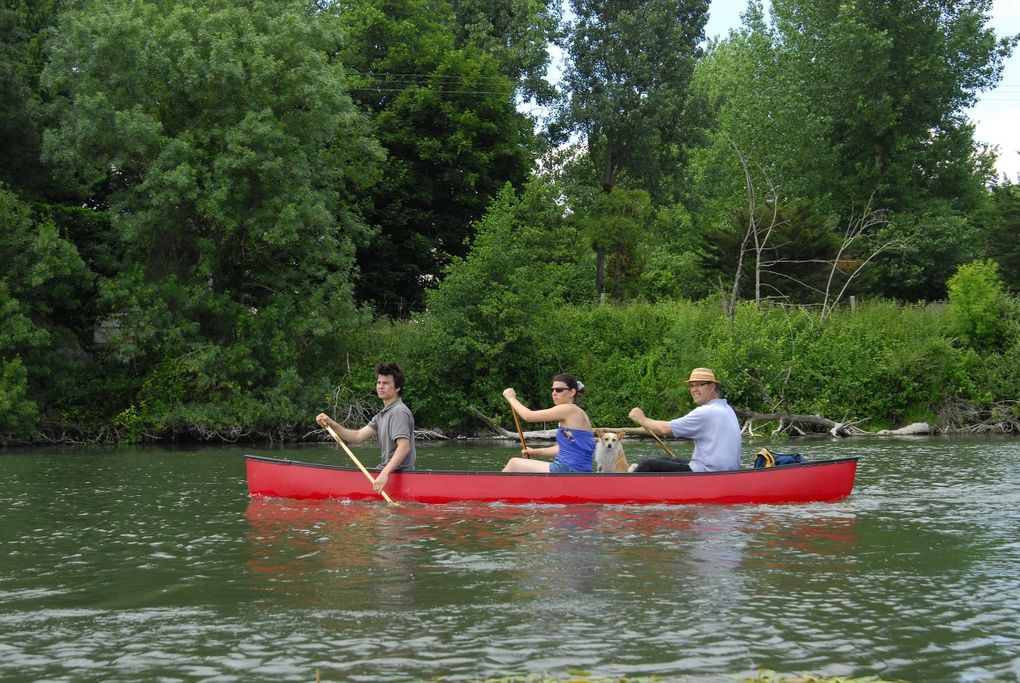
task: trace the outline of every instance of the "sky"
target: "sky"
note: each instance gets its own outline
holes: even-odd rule
[[[977,141],[998,147],[997,171],[1014,182],[1020,181],[1020,46],[1006,63],[1000,83],[994,90],[979,94],[979,99],[976,105],[966,113],[975,124],[975,137]],[[729,30],[737,28],[741,25],[740,15],[747,6],[747,0],[711,0],[708,20],[705,31],[707,38],[725,37]],[[1016,0],[994,0],[990,16],[990,25],[999,37],[1020,33],[1020,2]]]

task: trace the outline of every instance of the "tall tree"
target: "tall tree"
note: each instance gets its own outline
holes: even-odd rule
[[[602,188],[609,191],[623,174],[657,199],[672,193],[662,182],[667,170],[675,172],[685,141],[684,115],[690,80],[698,57],[709,3],[705,0],[575,0],[571,5],[575,18],[569,25],[565,45],[569,59],[562,84],[570,98],[559,118],[561,132],[579,134],[587,144],[587,151]]]
[[[985,184],[992,174],[990,158],[975,142],[963,112],[980,90],[995,85],[1001,74],[1002,60],[1013,48],[1014,38],[997,39],[987,24],[988,1],[925,0],[911,3],[822,0],[775,0],[770,21],[766,20],[760,3],[751,3],[743,30],[714,47],[698,69],[694,90],[717,114],[706,129],[711,144],[694,153],[694,207],[709,231],[727,223],[739,211],[745,178],[734,149],[739,149],[782,192],[781,200],[807,204],[821,215],[834,217],[832,225],[847,225],[857,207],[870,206],[890,219],[879,241],[903,245],[874,259],[854,287],[909,300],[943,297],[946,272],[981,252],[970,218],[987,200]]]
[[[779,57],[792,85],[802,89],[814,104],[816,114],[827,119],[824,143],[833,148],[837,158],[836,172],[826,188],[847,204],[874,196],[878,208],[896,210],[921,208],[930,198],[945,198],[964,210],[974,207],[990,168],[980,163],[971,125],[965,120],[964,109],[973,104],[979,91],[995,86],[1001,76],[1003,62],[1017,40],[1013,37],[997,39],[987,22],[992,0],[921,0],[914,2],[875,2],[868,0],[776,0],[771,4]]]
[[[331,56],[339,38],[335,21],[310,14],[303,3],[221,0],[103,0],[62,15],[42,79],[53,99],[55,126],[45,134],[45,154],[62,179],[86,189],[103,188],[127,249],[125,269],[102,287],[108,306],[116,313],[103,330],[116,356],[143,372],[163,373],[149,385],[170,392],[181,417],[189,404],[244,403],[250,424],[285,418],[303,398],[301,373],[315,373],[343,328],[357,316],[351,290],[355,239],[366,231],[352,201],[372,183],[381,154],[346,92],[343,72]],[[180,419],[197,421],[202,407]],[[229,409],[218,420],[230,423]]]
[[[530,147],[534,134],[530,120],[514,108],[515,83],[501,73],[497,60],[473,45],[459,47],[452,29],[456,18],[450,5],[419,0],[368,0],[342,8],[337,15],[346,33],[340,56],[352,73],[352,93],[373,120],[374,132],[388,153],[382,181],[370,195],[366,217],[378,232],[358,253],[362,274],[357,293],[391,315],[401,316],[424,306],[424,290],[435,285],[452,257],[465,255],[473,224],[507,181],[517,187],[525,181],[531,164]]]
[[[55,23],[60,7],[64,4],[58,0],[9,0],[0,7],[0,92],[4,93],[0,101],[0,150],[4,150],[0,162],[0,181],[27,195],[42,197],[60,194],[52,185],[45,167],[41,161],[42,132],[44,126],[38,80],[43,64],[43,44],[47,30]]]
[[[540,104],[548,104],[556,94],[556,88],[545,79],[550,60],[548,45],[558,39],[561,13],[561,0],[451,0],[454,11],[453,27],[458,46],[473,45],[496,59],[502,73],[516,85],[519,97],[525,100],[533,98]]]
[[[688,179],[690,187],[684,198],[698,216],[711,222],[727,222],[747,208],[749,172],[754,185],[776,188],[786,199],[819,201],[825,199],[827,193],[820,189],[820,182],[832,181],[835,163],[832,148],[826,141],[828,119],[798,83],[799,76],[789,68],[776,46],[779,39],[765,18],[761,6],[752,3],[744,16],[745,28],[710,48],[704,59],[699,61],[692,84],[692,96],[702,104],[703,115],[697,123],[703,128],[702,140],[692,151]]]
[[[987,227],[989,247],[989,257],[995,259],[1001,266],[1000,270],[1006,285],[1013,293],[1020,293],[1020,185],[1007,182],[992,188],[993,210]]]

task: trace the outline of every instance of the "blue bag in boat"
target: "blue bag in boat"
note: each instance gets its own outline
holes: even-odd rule
[[[763,448],[757,452],[752,468],[758,469],[767,468],[779,465],[784,465],[800,463],[804,461],[803,456],[798,453],[788,453],[790,454],[775,453],[768,448]]]

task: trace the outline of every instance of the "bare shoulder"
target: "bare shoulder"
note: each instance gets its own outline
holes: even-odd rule
[[[591,422],[586,412],[577,405],[563,406],[569,409],[561,419],[563,426],[569,429],[578,429],[588,431],[592,430]]]

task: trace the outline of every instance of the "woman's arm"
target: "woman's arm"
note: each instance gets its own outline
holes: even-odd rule
[[[512,387],[504,390],[503,395],[514,410],[527,422],[559,422],[570,416],[577,407],[572,404],[561,404],[546,409],[532,410],[523,405],[516,397],[516,393]]]
[[[558,454],[558,445],[552,445],[554,446],[542,447],[529,447],[522,450],[522,454],[526,457],[537,456],[542,457],[555,458]]]

